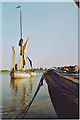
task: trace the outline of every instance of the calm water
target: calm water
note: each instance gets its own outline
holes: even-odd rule
[[[0,105],[0,108],[2,108],[2,118],[13,118],[15,116],[24,109],[24,107],[30,103],[31,99],[33,96],[35,92],[39,82],[42,75],[42,73],[37,73],[37,75],[35,77],[23,79],[11,80],[9,74],[10,73],[2,73],[2,78],[1,76],[1,72],[0,74],[0,80],[2,80],[2,105]],[[30,108],[25,117],[26,118],[55,118],[57,117],[54,109],[51,102],[48,91],[47,85],[45,81],[44,81],[43,85],[40,89]],[[21,118],[22,118],[22,116],[18,117]]]

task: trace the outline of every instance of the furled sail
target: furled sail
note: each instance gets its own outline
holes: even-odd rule
[[[28,37],[23,47],[23,52],[25,50],[27,43],[29,39],[29,37]]]
[[[27,43],[29,39],[29,36],[28,38],[23,46],[23,69],[25,64],[24,53]]]
[[[18,46],[19,45],[21,47],[20,51],[20,55],[22,55],[22,49],[23,39],[21,39],[20,38]],[[29,39],[29,36],[25,43],[23,47],[23,54],[26,47],[26,45]]]
[[[32,70],[32,62],[29,57],[26,57],[26,59],[28,59],[30,63],[31,68]]]
[[[23,39],[20,39],[19,42],[19,44],[17,44],[21,47],[20,50],[20,55],[22,55],[22,49]]]

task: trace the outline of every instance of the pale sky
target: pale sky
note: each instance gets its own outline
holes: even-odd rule
[[[27,56],[28,56],[32,59],[33,63],[33,67],[45,67],[49,68],[55,66],[73,65],[78,64],[78,7],[72,2],[26,2],[3,2],[2,5],[2,68],[5,69],[10,69],[11,65],[12,53],[12,47],[14,44],[16,52],[16,57],[18,54],[18,44],[20,37],[19,22],[19,9],[16,9],[16,6],[21,5],[22,11],[22,19],[23,37],[24,43],[28,37],[29,35],[29,38],[27,50]],[[1,32],[1,28],[0,30]]]

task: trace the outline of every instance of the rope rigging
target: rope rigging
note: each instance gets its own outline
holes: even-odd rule
[[[23,111],[22,111],[16,116],[11,120],[13,120],[17,118],[21,115],[23,114],[23,117],[21,118],[24,118],[30,107],[33,101],[37,94],[40,89],[40,87],[43,85],[44,73],[41,78],[37,88],[35,93],[32,99],[29,104],[25,107]]]

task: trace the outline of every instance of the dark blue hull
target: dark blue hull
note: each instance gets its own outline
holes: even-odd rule
[[[47,71],[46,76],[45,74],[45,79],[47,83],[50,96],[52,102],[58,117],[59,118],[71,118],[73,119],[77,118],[75,119],[79,118],[79,83],[76,82],[63,76],[58,73],[53,69],[54,70],[51,70]]]

